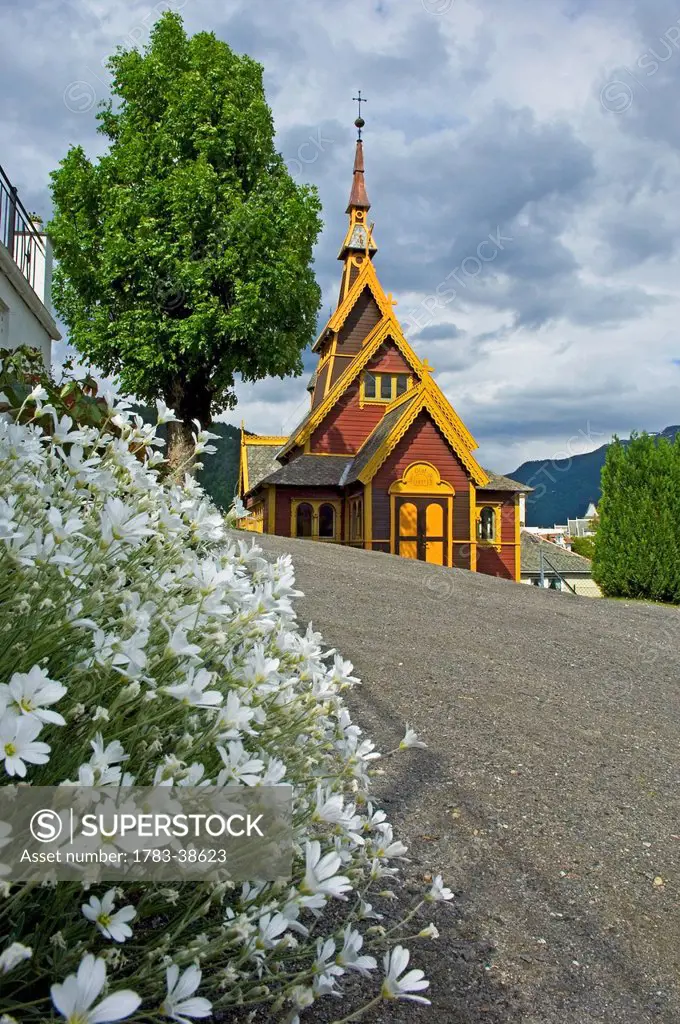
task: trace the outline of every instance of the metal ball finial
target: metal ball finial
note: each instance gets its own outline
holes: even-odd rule
[[[355,121],[354,123],[357,128],[362,129],[365,125],[365,121],[362,117],[358,117]]]

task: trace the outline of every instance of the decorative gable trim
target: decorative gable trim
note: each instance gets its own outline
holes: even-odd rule
[[[368,259],[361,269],[358,276],[348,292],[346,297],[329,320],[326,329],[336,332],[340,330],[363,291],[367,287],[371,293],[383,317],[393,317],[392,308],[385,293],[381,286],[372,262]]]
[[[458,431],[452,429],[450,417],[443,415],[438,402],[434,401],[428,382],[420,384],[421,394],[412,404],[408,406],[392,432],[359,475],[359,480],[365,484],[369,483],[414,422],[417,416],[424,410],[428,411],[437,426],[455,453],[469,473],[476,486],[484,486],[489,479],[463,442]]]
[[[304,443],[321,423],[329,411],[345,391],[354,381],[385,341],[389,338],[393,341],[413,370],[419,378],[424,374],[423,365],[406,340],[395,318],[391,315],[379,322],[369,335],[362,350],[346,368],[320,404],[289,439],[279,454],[283,455],[296,445]]]

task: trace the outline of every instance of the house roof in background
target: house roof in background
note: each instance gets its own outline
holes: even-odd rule
[[[591,575],[592,567],[592,562],[588,559],[564,548],[560,545],[545,540],[532,533],[521,530],[521,573],[536,574],[540,573],[541,551],[543,555],[558,573]],[[550,565],[544,565],[546,573],[550,574]]]
[[[509,491],[526,493],[531,492],[533,488],[512,479],[506,476],[494,473],[485,468],[485,472],[489,478],[489,483],[477,489],[480,491]]]

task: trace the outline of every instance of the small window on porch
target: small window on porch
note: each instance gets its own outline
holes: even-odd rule
[[[311,537],[313,530],[313,509],[311,504],[305,502],[298,504],[296,515],[296,537]]]
[[[479,541],[492,543],[496,541],[496,516],[494,508],[488,506],[481,509],[478,525]]]
[[[333,539],[335,536],[335,510],[333,506],[329,504],[322,504],[319,509],[319,538]]]

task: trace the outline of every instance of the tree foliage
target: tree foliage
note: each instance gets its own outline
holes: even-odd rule
[[[602,476],[602,499],[598,508],[600,522],[596,536],[593,576],[607,596],[643,598],[680,604],[680,434],[672,444],[668,439],[634,434],[625,447],[618,439],[610,446]]]
[[[584,557],[592,560],[594,556],[595,541],[594,537],[587,536],[589,537],[572,537],[570,541],[571,548],[573,552]]]
[[[119,49],[109,60],[114,98],[98,113],[99,131],[108,141],[108,150],[92,163],[80,146],[72,147],[51,177],[55,214],[49,228],[58,260],[54,290],[55,307],[68,326],[72,345],[106,373],[119,375],[124,390],[147,403],[161,396],[188,425],[194,417],[208,424],[215,413],[235,405],[234,384],[237,373],[247,381],[302,372],[301,352],[313,337],[321,295],[311,268],[313,246],[321,225],[316,189],[295,183],[275,148],[273,119],[264,95],[261,66],[206,31],[188,38],[178,15],[166,12],[156,24],[145,52]]]

